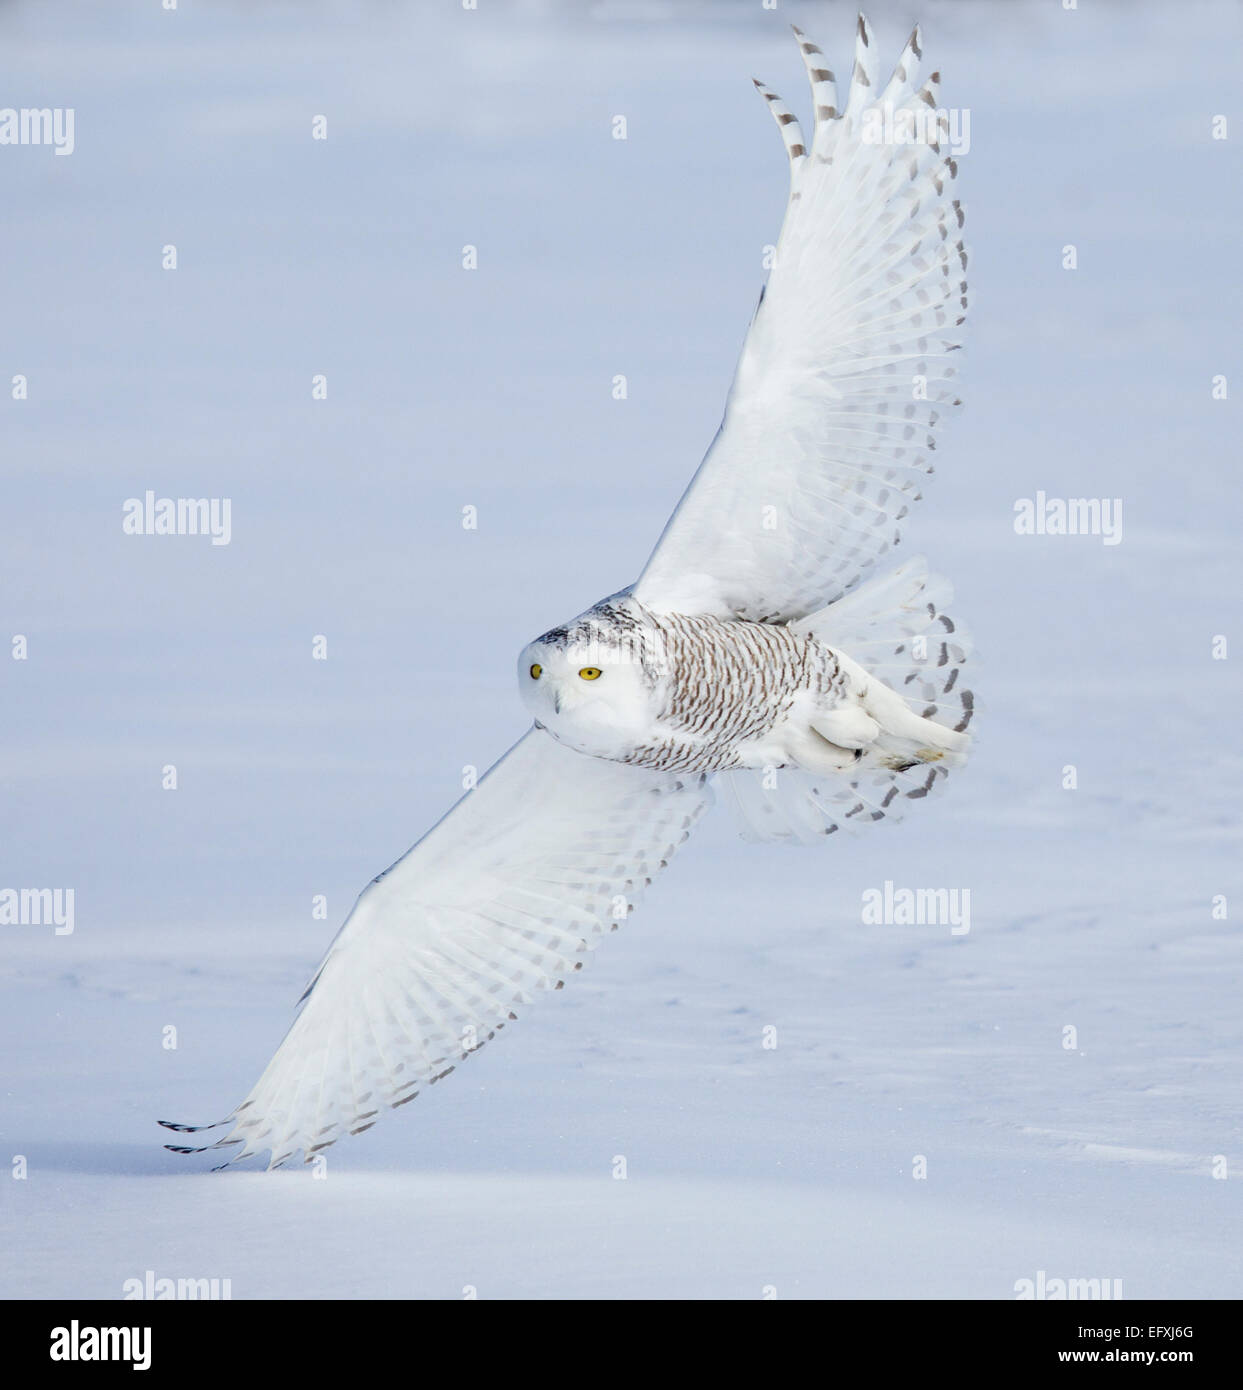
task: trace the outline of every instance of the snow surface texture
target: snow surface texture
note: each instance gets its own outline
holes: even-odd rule
[[[592,967],[432,1092],[311,1168],[217,1174],[163,1150],[155,1119],[220,1119],[247,1091],[288,1024],[296,997],[360,887],[404,850],[523,728],[511,659],[526,640],[633,578],[712,435],[785,200],[786,160],[751,76],[807,110],[793,20],[847,68],[854,15],[839,5],[554,5],[382,8],[36,7],[0,11],[10,103],[75,107],[75,153],[4,147],[9,235],[6,375],[26,374],[30,399],[6,404],[1,636],[27,635],[29,660],[0,660],[1,887],[72,886],[76,928],[0,927],[1,1156],[25,1156],[26,1178],[0,1177],[0,1295],[118,1297],[130,1277],[229,1278],[234,1298],[363,1296],[932,1297],[1007,1298],[1034,1276],[1122,1279],[1124,1297],[1239,1295],[1241,1136],[1238,659],[1212,660],[1214,634],[1241,642],[1235,404],[1211,399],[1212,377],[1235,366],[1239,139],[1211,140],[1211,121],[1236,98],[1240,15],[1233,6],[921,4],[926,55],[973,123],[959,178],[974,256],[967,400],[903,547],[951,576],[978,645],[979,741],[969,770],[925,813],[817,851],[743,845],[719,808]],[[122,502],[145,492],[232,499],[232,543],[123,535]],[[1123,498],[1123,540],[1015,535],[1015,500],[1049,496]],[[863,922],[863,894],[885,885],[971,889],[970,930]],[[896,55],[914,16],[907,4],[869,7],[883,53]]]

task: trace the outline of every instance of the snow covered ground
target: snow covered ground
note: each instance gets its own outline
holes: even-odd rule
[[[951,576],[980,650],[978,752],[949,794],[899,825],[813,851],[743,845],[719,809],[586,974],[415,1104],[329,1153],[327,1171],[225,1172],[164,1152],[155,1119],[217,1119],[245,1093],[281,1035],[305,980],[360,887],[408,846],[523,727],[511,660],[525,640],[632,579],[711,436],[785,200],[785,158],[750,76],[806,109],[792,19],[848,68],[853,15],[840,4],[489,3],[474,12],[431,6],[6,6],[0,13],[6,104],[75,108],[75,151],[0,147],[7,206],[5,377],[27,376],[30,399],[5,402],[0,637],[26,636],[27,660],[0,660],[0,888],[72,887],[75,927],[0,926],[0,1156],[25,1178],[0,1177],[0,1295],[118,1297],[130,1277],[229,1278],[233,1297],[800,1297],[1012,1297],[1023,1278],[1120,1278],[1124,1297],[1239,1297],[1243,1152],[1237,656],[1214,660],[1214,637],[1241,642],[1236,404],[1212,399],[1214,377],[1236,368],[1240,137],[1212,140],[1212,119],[1236,105],[1240,11],[1223,5],[875,4],[870,13],[888,55],[918,16],[947,101],[971,109],[971,149],[960,160],[975,289],[967,403],[905,544]],[[122,504],[144,494],[231,498],[231,543],[123,535]],[[1036,496],[1123,498],[1123,540],[1015,535],[1014,503]],[[863,894],[885,885],[971,890],[970,930],[864,922]]]

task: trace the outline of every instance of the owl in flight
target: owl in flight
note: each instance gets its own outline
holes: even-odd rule
[[[182,1132],[228,1127],[212,1148],[235,1147],[230,1161],[269,1151],[271,1167],[302,1153],[307,1161],[445,1077],[545,991],[562,988],[673,856],[720,790],[734,804],[749,838],[814,842],[852,824],[892,817],[933,790],[966,756],[973,699],[961,680],[967,640],[943,610],[947,589],[917,560],[870,579],[920,492],[941,421],[959,403],[954,365],[967,303],[961,205],[949,195],[957,166],[940,147],[947,120],[938,107],[939,73],[919,84],[920,32],[913,32],[889,81],[881,82],[870,28],[859,17],[852,71],[842,99],[822,51],[796,29],[815,104],[810,139],[776,95],[757,83],[782,132],[790,165],[789,199],[770,277],[747,334],[718,433],[637,581],[522,650],[517,682],[534,725],[439,823],[362,892],[301,1001],[301,1010],[252,1092],[220,1126],[163,1125]],[[877,138],[906,126],[926,134],[916,142]]]

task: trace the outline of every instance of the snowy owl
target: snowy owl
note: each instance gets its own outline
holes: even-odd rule
[[[449,1074],[544,991],[559,989],[627,915],[721,790],[734,804],[751,839],[816,841],[847,825],[895,816],[965,760],[973,701],[961,678],[968,643],[943,608],[947,589],[918,561],[869,579],[919,492],[942,419],[959,403],[954,365],[967,303],[962,206],[949,195],[957,166],[946,151],[937,72],[919,85],[920,31],[912,33],[888,82],[881,84],[870,29],[860,16],[844,103],[820,48],[795,29],[811,85],[815,121],[809,140],[781,100],[757,81],[783,136],[790,166],[790,196],[771,271],[743,346],[719,432],[636,582],[521,651],[517,684],[534,726],[438,824],[362,892],[300,1002],[302,1009],[252,1092],[220,1126],[163,1125],[179,1131],[228,1127],[210,1148],[235,1147],[229,1162],[267,1151],[271,1166],[316,1155]]]

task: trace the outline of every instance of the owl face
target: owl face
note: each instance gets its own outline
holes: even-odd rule
[[[533,719],[561,742],[594,756],[615,758],[626,754],[646,741],[654,721],[652,682],[632,644],[618,641],[613,630],[580,619],[568,629],[557,629],[530,643],[518,657],[518,682],[525,705]]]

